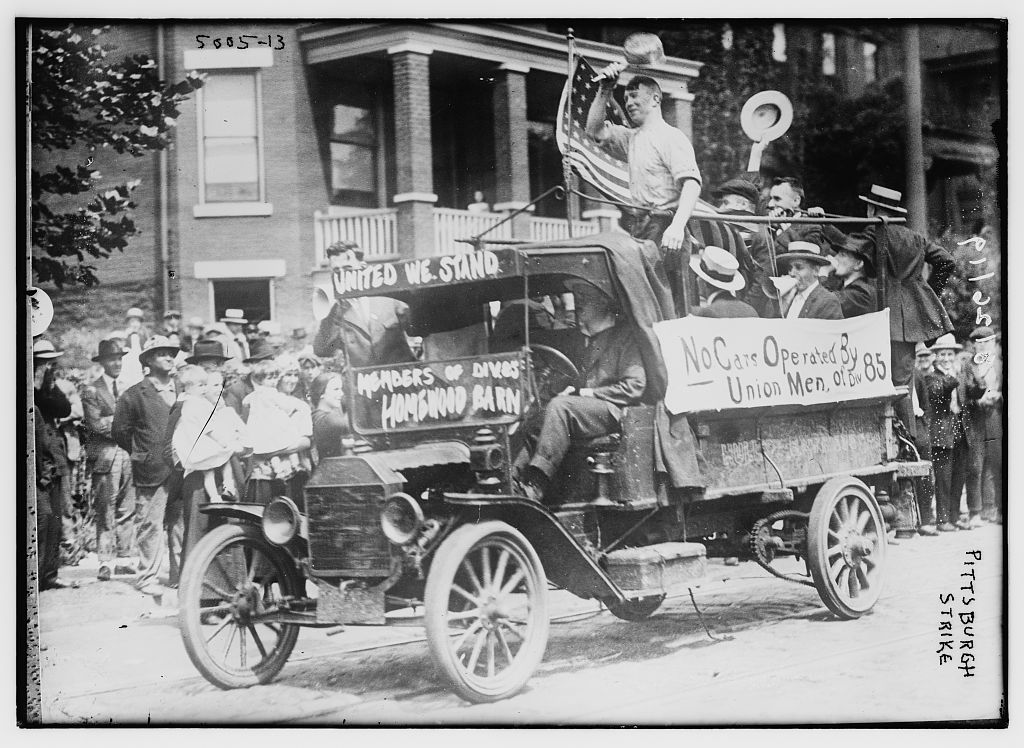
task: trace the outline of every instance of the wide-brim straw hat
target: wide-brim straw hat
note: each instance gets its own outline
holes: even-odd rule
[[[51,341],[40,339],[33,342],[33,358],[43,360],[55,359],[63,354],[63,351],[57,351]]]
[[[902,194],[900,191],[873,184],[870,189],[868,196],[860,195],[857,197],[862,201],[890,210],[904,214],[908,211],[900,205]]]
[[[714,287],[728,291],[736,291],[742,289],[745,285],[745,279],[738,273],[739,265],[737,259],[725,249],[711,245],[704,248],[698,256],[690,257],[690,267],[696,275]]]
[[[960,350],[964,347],[957,343],[953,334],[951,333],[946,333],[938,338],[935,343],[931,346],[931,350],[934,352],[941,350]]]
[[[801,259],[824,266],[830,264],[829,258],[822,253],[821,249],[817,244],[801,240],[795,240],[790,242],[785,253],[779,254],[776,259],[779,270],[784,273],[788,272],[790,264],[794,260]]]
[[[162,352],[175,357],[180,350],[180,347],[171,343],[168,338],[161,336],[153,336],[147,340],[138,356],[139,360],[143,361]]]
[[[241,309],[234,309],[230,308],[225,310],[225,315],[218,320],[222,323],[242,324],[246,324],[250,321],[244,316],[244,311]]]

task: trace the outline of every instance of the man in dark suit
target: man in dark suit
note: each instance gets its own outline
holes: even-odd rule
[[[39,582],[40,590],[63,588],[68,584],[59,579],[63,485],[68,478],[68,461],[65,443],[58,429],[58,421],[71,413],[71,403],[56,384],[52,369],[53,360],[64,354],[56,350],[50,341],[38,338],[33,344],[36,491],[37,547]]]
[[[874,266],[873,241],[862,234],[851,234],[842,245],[833,245],[834,254],[830,259],[834,271],[824,285],[839,298],[844,318],[849,318],[877,311],[877,294],[874,279]]]
[[[136,531],[140,557],[140,568],[135,584],[140,591],[158,597],[164,592],[157,579],[166,555],[165,528],[165,515],[168,493],[175,487],[167,485],[174,475],[162,456],[168,417],[177,395],[173,378],[174,360],[179,349],[164,337],[149,338],[138,359],[149,371],[142,381],[129,388],[116,403],[111,430],[112,436],[119,446],[130,453],[136,493]]]
[[[819,284],[819,270],[829,265],[829,260],[822,252],[818,245],[798,240],[790,243],[788,252],[778,255],[777,262],[780,272],[787,272],[797,283],[784,302],[786,306],[785,319],[844,319],[839,299]]]
[[[916,434],[914,442],[921,460],[931,460],[931,411],[927,387],[927,378],[933,371],[935,355],[924,343],[918,343],[915,352],[915,369],[912,376],[912,387],[911,394],[916,423]],[[924,536],[937,536],[935,501],[935,489],[933,472],[915,479],[914,483],[920,518],[918,533]]]
[[[744,287],[745,283],[743,276],[739,272],[739,263],[733,255],[722,248],[710,246],[703,249],[699,256],[691,258],[689,265],[698,279],[698,286],[705,301],[691,313],[695,316],[714,318],[731,318],[758,317],[757,312],[752,306],[736,298],[736,293]]]
[[[336,302],[326,317],[321,322],[313,342],[314,354],[326,358],[332,357],[337,351],[347,351],[350,364],[357,367],[411,362],[415,360],[405,335],[405,322],[408,309],[402,302],[386,297],[363,297]],[[338,272],[362,266],[364,254],[354,242],[339,241],[328,247],[327,252],[332,268]]]
[[[909,386],[913,371],[915,346],[917,342],[930,343],[954,328],[938,297],[955,268],[953,257],[945,249],[920,234],[900,225],[872,225],[863,233],[873,240],[878,263],[886,262],[885,297],[890,313],[890,325],[892,382],[896,386]],[[873,184],[867,196],[859,196],[867,205],[867,217],[904,217],[907,212],[900,204],[901,192]],[[909,429],[915,429],[912,406],[908,396],[893,402],[897,414]],[[925,263],[931,265],[931,273],[926,283],[923,277]],[[883,233],[885,241],[884,258],[878,251]]]
[[[103,371],[97,378],[83,387],[82,394],[85,427],[87,432],[87,463],[91,473],[95,502],[98,559],[100,564],[96,578],[105,582],[111,578],[116,557],[133,556],[135,541],[135,492],[132,476],[131,460],[128,452],[120,448],[111,436],[111,431],[116,402],[119,395],[117,379],[121,371],[121,361],[126,351],[114,340],[103,340],[99,342],[98,354],[91,359],[102,367]]]

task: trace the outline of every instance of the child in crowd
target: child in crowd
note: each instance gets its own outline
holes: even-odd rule
[[[245,425],[234,411],[226,407],[220,395],[220,374],[212,392],[209,384],[210,374],[200,366],[187,365],[178,371],[177,379],[183,390],[181,416],[173,434],[172,442],[186,475],[196,470],[203,471],[204,487],[211,502],[236,501],[239,495],[231,465],[232,456],[244,450]]]

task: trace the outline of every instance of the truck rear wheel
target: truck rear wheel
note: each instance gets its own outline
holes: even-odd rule
[[[827,608],[840,618],[851,619],[860,617],[872,608],[880,596],[884,577],[887,543],[885,525],[877,503],[869,488],[855,477],[832,478],[822,486],[813,502],[808,527],[808,561],[816,589]]]
[[[520,532],[504,522],[490,521],[457,528],[439,547],[428,575],[425,592],[425,623],[429,646],[435,663],[464,699],[477,703],[493,702],[512,696],[525,686],[543,657],[548,637],[549,621],[547,579],[537,553]]]

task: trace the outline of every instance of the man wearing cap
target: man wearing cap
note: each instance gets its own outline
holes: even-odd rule
[[[935,479],[936,511],[939,524],[937,529],[941,532],[956,532],[959,517],[960,495],[955,495],[952,489],[955,451],[957,444],[963,437],[962,425],[956,393],[959,384],[954,367],[956,352],[962,348],[950,333],[940,337],[931,348],[937,359],[932,372],[926,375],[928,405],[924,408],[929,416],[933,468]]]
[[[876,286],[870,278],[874,275],[873,262],[873,242],[862,234],[853,234],[845,238],[843,245],[833,245],[834,254],[829,259],[832,265],[832,272],[826,285],[839,299],[844,319],[871,313],[877,311],[877,301]]]
[[[37,339],[33,345],[34,403],[37,545],[39,584],[41,590],[61,588],[68,585],[58,578],[62,529],[62,511],[63,483],[68,477],[68,464],[65,443],[58,429],[58,421],[71,413],[71,403],[55,383],[52,368],[54,360],[64,353],[56,350],[50,341]]]
[[[690,266],[698,280],[698,287],[704,302],[691,313],[696,316],[715,318],[733,318],[758,317],[757,312],[752,306],[736,298],[736,293],[745,286],[744,278],[739,273],[739,264],[736,258],[723,248],[708,246],[703,249],[699,255],[690,259]]]
[[[249,342],[245,334],[245,328],[249,321],[245,318],[243,310],[230,308],[225,310],[225,315],[218,320],[223,324],[226,325],[231,337],[235,342],[240,350],[242,359],[248,358],[250,354],[249,349]]]
[[[997,335],[991,326],[980,326],[969,335],[974,345],[974,358],[961,371],[959,392],[968,451],[967,480],[967,502],[975,528],[983,520],[1002,523],[1002,450],[1003,436],[1002,413],[1003,394],[1002,363],[997,347]]]
[[[625,110],[634,127],[613,124],[606,119],[606,111],[625,63],[615,62],[601,70],[600,88],[589,109],[586,129],[588,134],[604,151],[628,164],[631,199],[640,209],[631,222],[630,231],[633,238],[650,240],[673,251],[685,247],[687,223],[699,197],[702,181],[692,144],[684,133],[664,121],[661,110],[662,92],[657,80],[641,74],[632,78],[625,89]]]
[[[162,337],[152,337],[140,354],[140,360],[149,370],[148,375],[121,395],[116,404],[111,430],[112,436],[119,446],[130,453],[136,493],[136,536],[140,557],[140,569],[135,581],[136,587],[145,593],[158,597],[164,592],[157,579],[166,555],[165,518],[168,493],[176,488],[168,482],[173,480],[172,471],[162,456],[168,417],[177,395],[173,379],[174,361],[179,349]]]
[[[134,556],[135,536],[135,491],[132,479],[132,466],[129,453],[118,446],[112,437],[111,432],[116,403],[120,394],[118,381],[124,350],[115,340],[101,340],[96,354],[91,360],[102,366],[102,373],[81,389],[87,440],[87,461],[91,473],[95,504],[98,560],[100,564],[97,576],[100,581],[108,581],[113,573],[115,558]]]
[[[913,368],[915,343],[931,342],[954,328],[938,296],[955,270],[955,260],[944,248],[920,234],[900,225],[870,225],[863,234],[873,241],[877,270],[881,273],[880,263],[886,262],[884,291],[886,303],[890,311],[890,325],[892,382],[896,386],[909,386]],[[866,205],[866,216],[889,218],[906,216],[907,212],[900,204],[902,195],[899,191],[872,184],[868,194],[858,196]],[[909,398],[902,398],[894,402],[897,415],[912,429],[913,419]],[[885,235],[885,257],[880,256],[880,238]],[[927,283],[923,277],[925,263],[932,267]]]
[[[313,342],[313,351],[318,357],[329,358],[339,351],[346,351],[352,365],[357,367],[411,362],[415,360],[405,335],[405,330],[408,307],[403,303],[387,297],[361,297],[336,301],[327,316],[321,321]],[[365,265],[363,252],[354,242],[338,241],[326,249],[333,272],[340,273]]]
[[[915,351],[915,368],[913,373],[911,395],[916,423],[916,435],[912,438],[921,459],[931,461],[932,457],[930,432],[931,424],[931,411],[927,386],[927,378],[934,373],[934,353],[923,343],[917,343]],[[933,471],[927,475],[919,477],[914,480],[915,493],[919,510],[920,522],[918,533],[924,536],[937,536],[935,505],[935,484]]]
[[[164,327],[160,334],[166,337],[177,336],[182,351],[187,352],[191,350],[192,346],[192,338],[186,331],[182,329],[181,318],[181,311],[174,309],[170,309],[165,312],[163,317],[164,323]]]
[[[579,329],[587,339],[587,346],[578,386],[570,386],[549,402],[544,410],[542,424],[529,463],[519,471],[520,489],[529,498],[540,501],[548,484],[574,440],[594,438],[619,431],[622,407],[639,403],[646,387],[646,374],[639,347],[637,330],[620,318],[620,311],[614,301],[595,287],[583,281],[577,281],[570,286],[575,298]]]
[[[786,273],[797,281],[785,314],[785,319],[827,319],[831,320],[844,319],[839,299],[820,285],[818,277],[819,269],[829,265],[829,259],[823,255],[818,245],[800,240],[795,240],[789,243],[788,251],[779,255],[776,259],[779,270]]]

